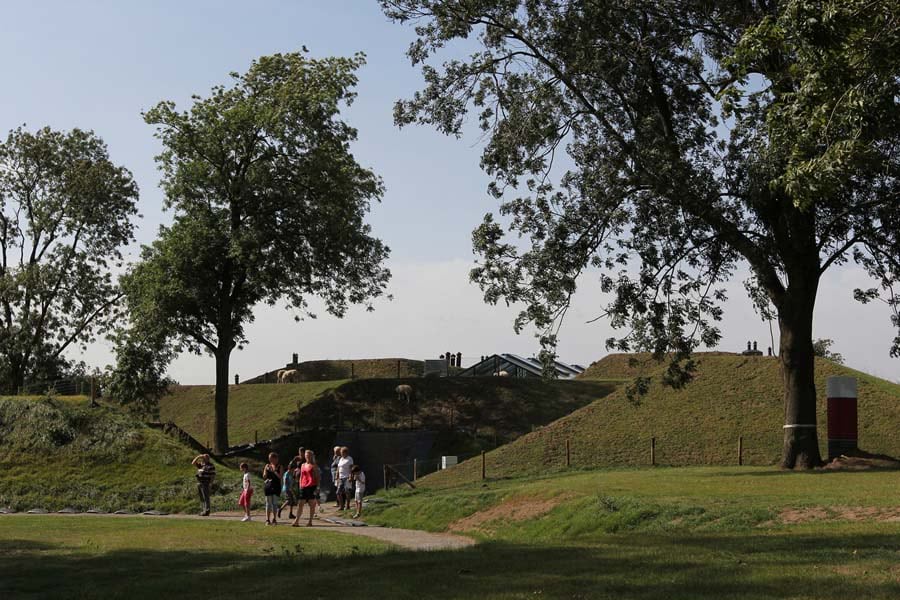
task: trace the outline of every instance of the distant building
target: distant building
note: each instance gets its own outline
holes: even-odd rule
[[[511,377],[528,378],[539,378],[543,376],[543,365],[537,358],[525,358],[509,353],[503,353],[484,357],[476,364],[460,372],[458,376],[465,377],[492,376],[504,371]],[[584,368],[578,365],[572,365],[557,361],[553,361],[557,379],[568,379],[573,378],[583,372]]]

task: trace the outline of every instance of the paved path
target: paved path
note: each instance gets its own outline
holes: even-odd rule
[[[457,549],[474,545],[475,541],[470,538],[458,535],[442,533],[434,533],[417,530],[401,529],[376,526],[348,526],[326,522],[320,518],[313,521],[313,527],[303,529],[326,530],[338,533],[374,538],[406,549],[418,551]],[[174,519],[240,521],[242,514],[229,512],[215,513],[208,517],[202,517],[198,515],[176,514],[155,516],[136,514],[127,515],[80,513],[49,513],[42,515],[32,515],[22,512],[11,515],[0,515],[0,518],[9,517],[51,516],[63,518],[76,516],[102,518],[131,518],[138,517],[150,519]],[[265,526],[264,518],[256,517],[248,526]],[[286,520],[278,523],[279,528],[290,526],[290,522]],[[334,516],[329,513],[323,517]]]

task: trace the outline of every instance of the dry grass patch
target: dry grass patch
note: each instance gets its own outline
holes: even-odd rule
[[[450,532],[470,532],[477,531],[490,534],[491,528],[486,525],[495,522],[502,522],[506,523],[524,521],[542,516],[550,512],[554,508],[573,496],[569,494],[564,494],[551,498],[538,498],[526,496],[520,496],[508,499],[494,506],[451,523],[448,528]]]

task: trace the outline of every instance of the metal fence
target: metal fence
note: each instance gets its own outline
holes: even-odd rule
[[[18,395],[34,396],[32,395],[89,396],[93,393],[97,395],[99,391],[95,381],[90,377],[79,377],[75,378],[30,382],[28,382],[18,389]]]

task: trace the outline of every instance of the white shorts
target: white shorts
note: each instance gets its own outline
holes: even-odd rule
[[[363,498],[365,494],[365,488],[361,488],[357,487],[355,493],[355,501],[358,502],[362,502]]]

